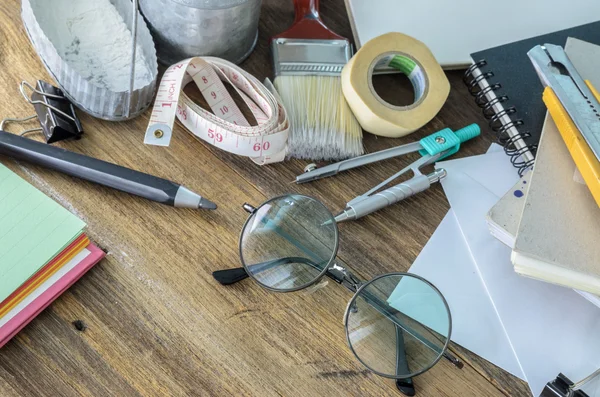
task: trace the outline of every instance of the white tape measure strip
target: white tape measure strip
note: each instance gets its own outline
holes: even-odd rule
[[[180,62],[168,68],[161,81],[145,137],[144,143],[161,146],[168,146],[171,140],[175,116],[194,135],[219,148],[235,154],[250,157],[258,164],[263,164],[281,161],[285,158],[289,124],[285,110],[274,92],[262,84],[254,77],[235,65],[225,60],[211,57],[195,57]],[[230,83],[248,106],[257,121],[257,126],[250,125],[229,93],[222,81]],[[195,82],[211,109],[212,113],[195,104],[182,90],[191,81]]]

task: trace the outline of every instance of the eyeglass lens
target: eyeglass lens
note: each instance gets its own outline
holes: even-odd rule
[[[332,214],[322,203],[309,197],[298,195],[288,195],[268,201],[255,211],[248,220],[241,236],[240,254],[247,272],[260,283],[267,287],[283,291],[296,289],[310,285],[318,279],[335,256],[337,247],[337,228]]]
[[[408,378],[429,369],[443,354],[450,331],[450,314],[446,304],[439,292],[428,283],[419,278],[408,275],[391,274],[372,280],[351,300],[346,319],[346,327],[349,344],[359,360],[368,368],[381,375],[396,378]]]

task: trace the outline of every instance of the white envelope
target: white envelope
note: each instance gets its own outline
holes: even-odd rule
[[[600,366],[600,310],[570,289],[519,276],[514,272],[510,259],[511,250],[489,234],[485,215],[504,193],[513,186],[517,179],[516,172],[511,166],[507,156],[500,152],[441,162],[436,166],[446,168],[448,175],[442,182],[445,191],[471,255],[478,268],[484,287],[488,292],[520,366],[534,396],[539,396],[545,384],[561,372],[574,381],[584,378]],[[472,327],[475,334],[478,327]]]
[[[409,270],[409,272],[419,275],[434,284],[446,298],[452,314],[452,331],[451,340],[503,369],[524,380],[523,374],[505,331],[481,279],[466,242],[463,237],[453,211],[450,210],[434,233]]]

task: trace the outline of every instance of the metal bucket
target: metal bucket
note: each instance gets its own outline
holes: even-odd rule
[[[164,64],[171,65],[181,60],[196,56],[213,56],[223,58],[235,63],[241,63],[250,53],[256,44],[258,37],[258,22],[260,14],[261,0],[140,0],[140,9],[147,21],[155,42],[159,61]]]

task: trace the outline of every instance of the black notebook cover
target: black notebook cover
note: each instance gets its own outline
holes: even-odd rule
[[[535,46],[547,43],[565,46],[568,37],[572,37],[595,44],[600,44],[600,21],[588,24],[563,30],[476,52],[470,55],[475,63],[483,59],[487,63],[478,69],[483,73],[492,72],[493,76],[487,78],[487,82],[491,85],[498,83],[502,86],[494,92],[497,97],[505,95],[509,98],[501,104],[506,109],[514,107],[516,111],[508,116],[514,121],[522,120],[522,124],[516,127],[523,136],[527,133],[532,135],[524,138],[525,143],[532,147],[531,153],[535,155],[535,147],[539,141],[546,112],[546,108],[542,99],[543,87],[526,53]]]

